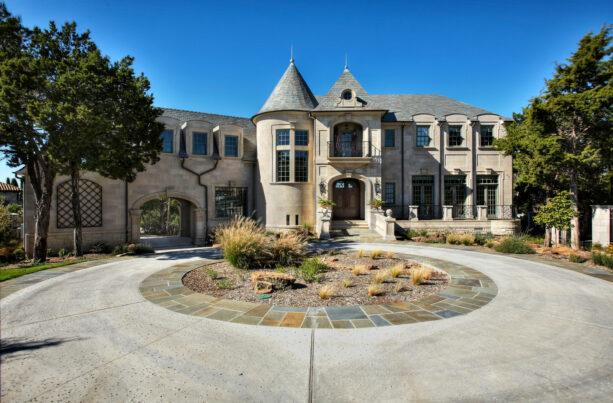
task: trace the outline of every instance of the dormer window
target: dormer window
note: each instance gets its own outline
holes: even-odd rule
[[[344,90],[341,95],[341,98],[348,101],[352,99],[353,98],[353,94],[351,90],[349,89],[345,90]]]

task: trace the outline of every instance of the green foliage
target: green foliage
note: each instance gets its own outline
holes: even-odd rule
[[[318,199],[318,205],[322,207],[323,208],[329,209],[335,206],[336,204],[331,200],[324,198],[320,196]]]
[[[522,254],[533,254],[536,252],[520,238],[522,237],[513,236],[504,238],[501,243],[496,247],[496,251],[503,253]]]
[[[229,289],[235,286],[235,281],[232,279],[221,279],[217,284],[217,289]]]
[[[568,258],[570,262],[577,263],[584,263],[587,259],[577,254],[570,254]]]
[[[166,197],[162,197],[148,201],[142,205],[141,228],[145,234],[156,235],[179,235],[180,227],[180,204],[178,200]]]
[[[8,207],[0,205],[0,245],[4,245],[8,243],[11,238],[12,224]]]
[[[609,267],[607,268],[613,269],[613,255],[608,254],[606,253],[592,252],[591,256],[593,264]]]
[[[214,235],[216,243],[219,243],[224,254],[225,259],[236,268],[245,270],[259,266],[266,259],[268,240],[263,229],[257,222],[252,219],[245,217],[239,217],[226,224],[221,225],[216,228]]]
[[[297,273],[299,277],[308,282],[318,281],[318,282],[322,280],[324,276],[324,273],[328,271],[329,267],[324,263],[320,261],[318,257],[314,257],[309,259],[304,260],[297,270]]]
[[[274,271],[280,273],[288,273],[290,269],[288,267],[284,267],[284,266],[277,264],[274,270]]]
[[[9,214],[10,213],[17,214],[21,214],[22,212],[21,206],[15,203],[12,203],[7,206]]]
[[[603,246],[599,243],[597,242],[592,245],[592,249],[597,251],[601,251],[603,250]]]
[[[100,254],[105,254],[110,252],[111,251],[111,247],[106,242],[102,241],[98,241],[90,246],[89,249],[89,253]]]
[[[113,248],[112,253],[112,254],[117,255],[127,253],[127,245],[123,244],[125,245],[117,245]]]
[[[209,268],[208,267],[205,271],[207,276],[208,277],[213,280],[217,279],[219,277],[219,273],[213,269]]]
[[[377,209],[381,207],[384,203],[384,201],[380,199],[376,198],[373,198],[369,203],[370,206],[375,208]]]
[[[548,204],[540,207],[537,214],[534,218],[535,223],[544,225],[548,228],[552,228],[554,227],[561,230],[569,230],[573,227],[571,220],[578,215],[574,208],[569,196],[569,192],[565,191],[557,192],[557,195],[549,200]]]
[[[484,236],[478,234],[474,236],[474,243],[480,246],[483,246],[486,242],[486,240]]]
[[[419,236],[419,233],[417,231],[410,229],[408,229],[405,234],[405,236],[408,240],[412,240],[413,237],[415,237]]]
[[[494,246],[495,245],[493,241],[487,241],[485,245],[488,248],[493,248]]]
[[[423,229],[419,231],[419,235],[423,237],[426,237],[428,235],[428,231],[429,230]]]
[[[35,272],[52,268],[61,267],[87,261],[98,260],[96,259],[79,259],[73,260],[60,262],[56,263],[48,263],[40,264],[40,261],[34,260],[31,265],[27,266],[23,266],[18,268],[6,269],[0,270],[0,281],[4,281],[9,279],[18,277]]]
[[[65,249],[64,248],[60,248],[58,252],[58,257],[61,258],[65,258],[70,257],[71,253]]]

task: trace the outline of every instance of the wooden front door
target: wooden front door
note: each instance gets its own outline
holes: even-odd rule
[[[333,219],[360,219],[361,198],[360,183],[357,179],[342,179],[335,182],[333,188],[333,202],[336,204],[333,208]]]

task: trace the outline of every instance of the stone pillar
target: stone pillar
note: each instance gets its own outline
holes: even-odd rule
[[[419,207],[418,205],[410,205],[409,208],[409,220],[411,220],[418,221],[419,219],[418,215]]]
[[[443,208],[443,220],[448,220],[446,221],[453,220],[453,206],[451,205],[444,205]]]
[[[477,206],[477,219],[480,220],[486,220],[488,219],[487,214],[487,205],[481,205]]]
[[[330,225],[331,217],[330,210],[323,208],[318,212],[321,217],[320,219],[321,225],[318,233],[319,239],[330,239]]]
[[[130,209],[130,243],[140,243],[140,222],[142,211],[141,209]]]
[[[385,235],[383,236],[384,240],[396,240],[395,233],[396,220],[392,215],[392,211],[393,210],[389,209],[386,212],[385,223],[386,227],[385,231]]]
[[[197,246],[205,246],[207,241],[206,237],[207,223],[205,219],[206,208],[195,208],[194,210],[195,224],[194,222],[195,228],[195,236],[192,242]]]

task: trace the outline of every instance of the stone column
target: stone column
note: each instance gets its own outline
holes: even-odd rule
[[[477,213],[478,211],[477,218],[479,220],[487,220],[487,205],[481,205],[477,206]]]
[[[418,221],[419,219],[418,214],[419,206],[417,205],[410,205],[409,208],[409,220],[411,220]]]
[[[195,228],[195,236],[192,242],[197,246],[204,246],[207,240],[206,236],[207,223],[205,219],[206,208],[195,208],[194,210],[195,224],[194,222]]]
[[[321,209],[319,212],[320,216],[321,226],[319,230],[319,239],[329,239],[330,237],[330,220],[331,222],[330,211],[327,209]]]
[[[448,220],[446,221],[453,220],[453,206],[451,205],[444,205],[443,208],[443,220]]]
[[[392,210],[388,209],[386,212],[385,222],[386,226],[384,238],[384,240],[396,240],[395,233],[396,220],[392,215]]]
[[[130,209],[130,243],[140,243],[140,222],[142,211],[141,209]]]

